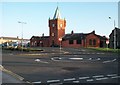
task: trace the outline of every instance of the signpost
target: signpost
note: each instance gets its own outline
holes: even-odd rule
[[[61,44],[62,38],[59,38],[60,44],[60,55],[61,53]]]

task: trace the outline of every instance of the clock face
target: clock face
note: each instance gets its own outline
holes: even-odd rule
[[[60,24],[60,27],[62,27],[62,24]]]

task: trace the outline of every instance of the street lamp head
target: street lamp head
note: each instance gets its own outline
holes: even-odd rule
[[[59,38],[59,41],[62,41],[62,38]]]
[[[109,18],[110,19],[111,19],[110,15]]]

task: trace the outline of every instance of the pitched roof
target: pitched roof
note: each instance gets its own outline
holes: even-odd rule
[[[74,33],[72,34],[67,34],[63,37],[63,41],[66,40],[73,40],[80,39],[84,39],[86,35],[87,34],[79,33]]]
[[[38,40],[40,40],[45,39],[50,37],[48,36],[32,36],[30,40],[33,39]]]
[[[92,34],[93,34],[99,38],[103,40],[104,40],[108,39],[104,36],[102,36],[95,34],[95,31],[93,31],[89,33],[79,33],[67,34],[62,38],[64,40],[62,41],[67,40],[74,40],[81,39],[85,39],[87,35]]]
[[[112,34],[114,34],[114,30],[115,30],[118,35],[120,34],[120,29],[116,27],[114,27],[116,28],[112,30],[111,34],[110,33],[109,37],[113,35]]]
[[[53,19],[60,19],[61,18],[59,8],[57,6]]]

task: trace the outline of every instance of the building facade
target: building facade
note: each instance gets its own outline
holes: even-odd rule
[[[52,19],[49,19],[49,36],[32,36],[30,40],[30,46],[33,47],[56,47],[60,46],[60,42],[62,45],[62,47],[106,47],[106,42],[107,38],[106,37],[95,34],[95,31],[94,31],[90,33],[74,33],[72,30],[71,34],[65,34],[66,20],[61,18],[59,8],[57,7],[55,11],[55,13]],[[58,40],[61,39],[62,39],[62,41]]]
[[[23,43],[23,46],[29,46],[27,45],[31,42],[30,41],[29,39],[22,39],[18,37],[0,37],[0,45],[4,47],[8,47],[11,46],[12,47],[17,46],[21,46]]]
[[[106,40],[108,40],[105,36],[101,36],[94,33],[96,32],[94,31],[90,33],[75,33],[71,32],[71,34],[67,34],[63,37],[62,46],[65,47],[77,47],[75,48],[80,47],[106,47]]]
[[[115,30],[114,28],[109,36],[109,47],[112,48],[116,48],[114,49],[119,48],[120,48],[120,29],[119,28],[115,28]]]

